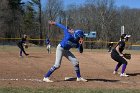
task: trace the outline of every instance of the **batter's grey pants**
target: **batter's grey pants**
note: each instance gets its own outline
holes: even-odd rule
[[[75,56],[68,50],[64,50],[61,46],[60,43],[57,47],[56,52],[56,58],[54,66],[57,68],[59,68],[61,64],[62,58],[64,56],[75,66],[79,64],[79,62]]]

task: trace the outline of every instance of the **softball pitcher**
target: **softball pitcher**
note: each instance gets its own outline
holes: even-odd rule
[[[24,45],[26,45],[27,34],[26,36],[25,33],[23,37],[20,41],[19,40],[17,44],[20,49],[20,57],[22,57],[22,51],[26,56],[30,55],[26,53],[24,49]]]
[[[118,70],[122,64],[122,70],[120,76],[123,77],[127,77],[129,76],[125,73],[124,73],[128,63],[127,64],[127,60],[124,58],[123,51],[125,47],[125,43],[127,42],[129,37],[130,37],[130,35],[122,34],[121,38],[119,42],[113,50],[112,50],[111,54],[111,58],[117,62],[119,63],[117,64],[115,69],[113,73],[114,74],[118,74]]]
[[[69,50],[72,48],[78,48],[80,53],[84,52],[83,51],[83,47],[82,44],[84,35],[83,31],[79,30],[73,31],[75,30],[71,29],[70,28],[58,23],[54,22],[55,21],[50,21],[49,24],[58,26],[59,27],[63,29],[64,33],[64,37],[60,43],[58,45],[56,51],[56,56],[55,63],[45,75],[43,81],[48,82],[54,82],[48,78],[50,77],[50,76],[54,71],[60,67],[62,58],[64,56],[72,63],[75,69],[77,77],[77,81],[82,81],[87,82],[87,80],[81,77],[79,65],[79,61],[77,59]]]

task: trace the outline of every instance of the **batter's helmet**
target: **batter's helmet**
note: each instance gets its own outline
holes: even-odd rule
[[[131,35],[123,34],[121,35],[121,39],[125,39],[131,37]]]
[[[84,36],[84,32],[81,30],[76,30],[74,33],[74,39],[77,39],[85,37]]]

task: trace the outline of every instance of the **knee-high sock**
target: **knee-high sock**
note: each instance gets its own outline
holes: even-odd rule
[[[46,78],[51,76],[50,75],[56,70],[56,67],[52,66],[54,67],[51,67],[49,71],[48,70],[48,74],[47,72],[44,77]]]
[[[81,77],[79,65],[76,65],[75,67],[74,65],[76,73],[78,78],[80,78]]]
[[[122,69],[122,73],[121,71],[122,75],[125,71],[127,65],[125,64],[123,64]]]
[[[22,56],[22,50],[20,50],[20,56]]]
[[[123,63],[118,63],[116,66],[115,71],[119,71],[118,70],[122,64]]]

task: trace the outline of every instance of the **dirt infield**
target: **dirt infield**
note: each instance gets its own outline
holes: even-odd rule
[[[83,54],[77,53],[75,49],[73,52],[80,62],[81,75],[89,81],[87,82],[76,82],[75,79],[71,81],[64,81],[65,76],[66,77],[75,77],[75,72],[73,67],[71,63],[65,58],[64,57],[61,66],[57,71],[52,74],[51,79],[56,81],[52,83],[48,83],[42,82],[43,76],[49,69],[54,63],[55,57],[55,48],[50,55],[49,53],[48,55],[46,48],[35,47],[31,47],[27,50],[30,55],[27,57],[20,58],[19,55],[19,49],[16,47],[1,46],[3,47],[0,47],[0,86],[3,87],[24,87],[39,88],[43,87],[50,88],[98,88],[118,88],[122,89],[123,88],[136,89],[140,89],[140,51],[127,51],[132,54],[132,58],[129,62],[126,72],[131,76],[129,77],[121,77],[118,75],[114,75],[112,74],[114,67],[116,63],[110,58],[110,54],[105,50],[85,50]]]

